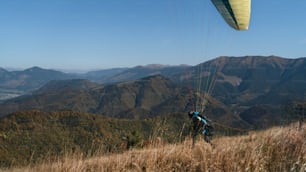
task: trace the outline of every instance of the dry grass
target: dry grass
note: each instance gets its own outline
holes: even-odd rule
[[[227,137],[223,137],[214,139],[211,146],[204,142],[200,141],[192,148],[190,139],[180,144],[166,145],[138,150],[131,150],[121,154],[115,154],[102,156],[86,159],[81,158],[81,156],[67,156],[55,162],[46,162],[40,165],[18,168],[8,169],[3,171],[25,172],[56,171],[70,172],[113,171],[210,171],[215,172],[224,171],[228,172],[235,171],[244,171],[259,172],[263,171],[276,172],[287,171],[302,172],[306,172],[306,125],[304,124],[303,129],[299,131],[295,128],[296,124],[288,127],[276,127],[265,131],[255,132],[245,136]]]

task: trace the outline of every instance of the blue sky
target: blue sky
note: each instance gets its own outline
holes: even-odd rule
[[[194,65],[221,56],[268,55],[276,55],[288,58],[306,57],[306,0],[252,0],[252,13],[250,26],[248,31],[237,31],[229,27],[223,20],[209,0],[25,0],[0,0],[0,67],[26,68],[34,66],[39,66],[45,68],[86,70],[119,67],[132,67],[137,65],[156,64],[178,65],[183,64]]]

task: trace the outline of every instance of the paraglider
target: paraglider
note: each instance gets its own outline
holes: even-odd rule
[[[204,94],[204,98],[202,100],[197,98],[194,109],[187,114],[192,120],[193,124],[192,143],[194,147],[197,134],[201,131],[202,135],[204,136],[204,140],[209,143],[212,139],[214,127],[210,124],[208,124],[207,118],[199,114],[204,112],[207,102],[208,102],[207,97],[212,91],[216,80],[216,73],[218,68],[217,66],[213,67],[211,62],[206,73],[210,73],[206,78],[206,89]],[[228,25],[237,30],[248,30],[250,21],[251,9],[251,0],[211,0],[211,1]],[[203,65],[199,65],[199,76],[196,78],[199,78],[198,87],[195,95],[200,95],[202,80]],[[232,129],[237,130],[237,129],[230,127],[226,127]],[[212,122],[216,124],[216,122]]]
[[[211,0],[212,2],[215,6],[226,22],[233,28],[237,30],[248,30],[251,12],[251,0]]]

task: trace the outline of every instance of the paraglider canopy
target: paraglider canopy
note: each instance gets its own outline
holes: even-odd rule
[[[251,8],[251,0],[211,0],[219,12],[223,17],[226,22],[233,28],[237,30],[248,30],[250,18]]]

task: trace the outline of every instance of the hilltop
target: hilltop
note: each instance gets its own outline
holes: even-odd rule
[[[273,172],[284,171],[296,171],[301,172],[306,170],[306,127],[305,123],[302,130],[297,130],[295,124],[287,127],[276,127],[263,131],[249,133],[248,135],[231,137],[221,137],[213,140],[212,146],[204,142],[198,142],[194,148],[191,148],[191,141],[187,139],[186,141],[176,144],[164,144],[152,145],[148,148],[131,150],[123,153],[97,156],[90,158],[85,158],[76,154],[60,158],[54,162],[46,162],[36,166],[20,168],[12,168],[7,171],[71,171],[75,172],[82,171],[193,171],[252,171],[256,172],[263,171],[269,171]]]

